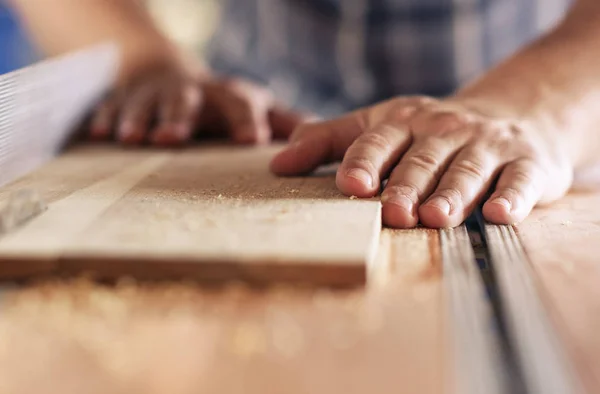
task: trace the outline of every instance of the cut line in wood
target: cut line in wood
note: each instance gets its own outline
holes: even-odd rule
[[[459,394],[501,394],[507,392],[504,367],[500,355],[499,343],[493,326],[492,311],[487,302],[483,283],[466,229],[464,225],[454,229],[443,229],[440,233],[443,262],[443,279],[445,291],[448,327],[453,339],[453,350],[449,353],[455,355],[456,380],[452,392]]]
[[[578,382],[568,361],[536,290],[536,285],[525,252],[513,227],[485,224],[485,236],[499,290],[503,310],[511,342],[515,344],[514,348],[528,393],[548,393],[565,394],[582,392]]]

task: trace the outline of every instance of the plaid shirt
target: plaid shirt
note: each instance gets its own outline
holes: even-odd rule
[[[568,8],[569,0],[227,0],[224,5],[222,22],[213,40],[209,53],[210,64],[219,72],[247,77],[269,86],[280,98],[292,105],[330,116],[397,95],[410,94],[424,94],[438,97],[450,94],[463,83],[474,78],[555,24]]]

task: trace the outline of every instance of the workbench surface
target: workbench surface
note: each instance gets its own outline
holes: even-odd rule
[[[456,310],[450,309],[444,235],[454,230],[383,230],[379,236],[377,252],[366,285],[349,290],[339,290],[276,284],[264,289],[251,288],[239,281],[210,286],[187,280],[152,282],[123,277],[114,284],[101,284],[89,278],[52,278],[6,286],[1,296],[0,331],[0,393],[398,393],[447,393],[459,377],[453,331]],[[600,344],[597,334],[600,323],[600,297],[596,297],[600,272],[597,256],[600,251],[600,193],[575,192],[552,206],[538,209],[516,229],[525,249],[534,285],[550,323],[548,329],[555,333],[580,392],[595,393],[600,389]],[[59,184],[47,187],[54,202],[65,197]],[[90,186],[83,174],[77,177],[81,188]]]

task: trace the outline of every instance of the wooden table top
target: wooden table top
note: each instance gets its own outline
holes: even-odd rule
[[[457,353],[452,332],[456,310],[449,309],[447,245],[442,243],[453,230],[381,230],[376,260],[365,287],[345,291],[275,285],[266,289],[251,288],[237,281],[213,288],[190,281],[141,282],[125,277],[114,284],[102,284],[89,278],[44,278],[14,286],[8,284],[0,297],[0,393],[350,393],[447,393],[457,380]],[[600,326],[600,259],[600,192],[578,191],[549,207],[539,208],[516,229],[533,276],[532,281],[550,322],[548,329],[555,332],[582,392],[593,393],[600,391],[600,344],[597,333]]]

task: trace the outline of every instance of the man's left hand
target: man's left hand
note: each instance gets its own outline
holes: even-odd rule
[[[393,99],[368,108],[362,109],[335,120],[301,125],[291,136],[291,144],[271,162],[272,171],[280,175],[295,175],[309,172],[326,163],[342,160],[336,179],[338,188],[345,194],[364,198],[376,196],[380,192],[382,181],[389,177],[381,196],[383,207],[383,220],[386,225],[398,228],[411,228],[419,223],[433,228],[452,227],[460,224],[492,190],[483,207],[483,214],[486,219],[496,224],[511,224],[523,220],[537,204],[550,202],[564,195],[571,186],[573,171],[565,143],[549,132],[530,123],[470,106],[458,99],[440,100],[424,97],[406,97]]]

